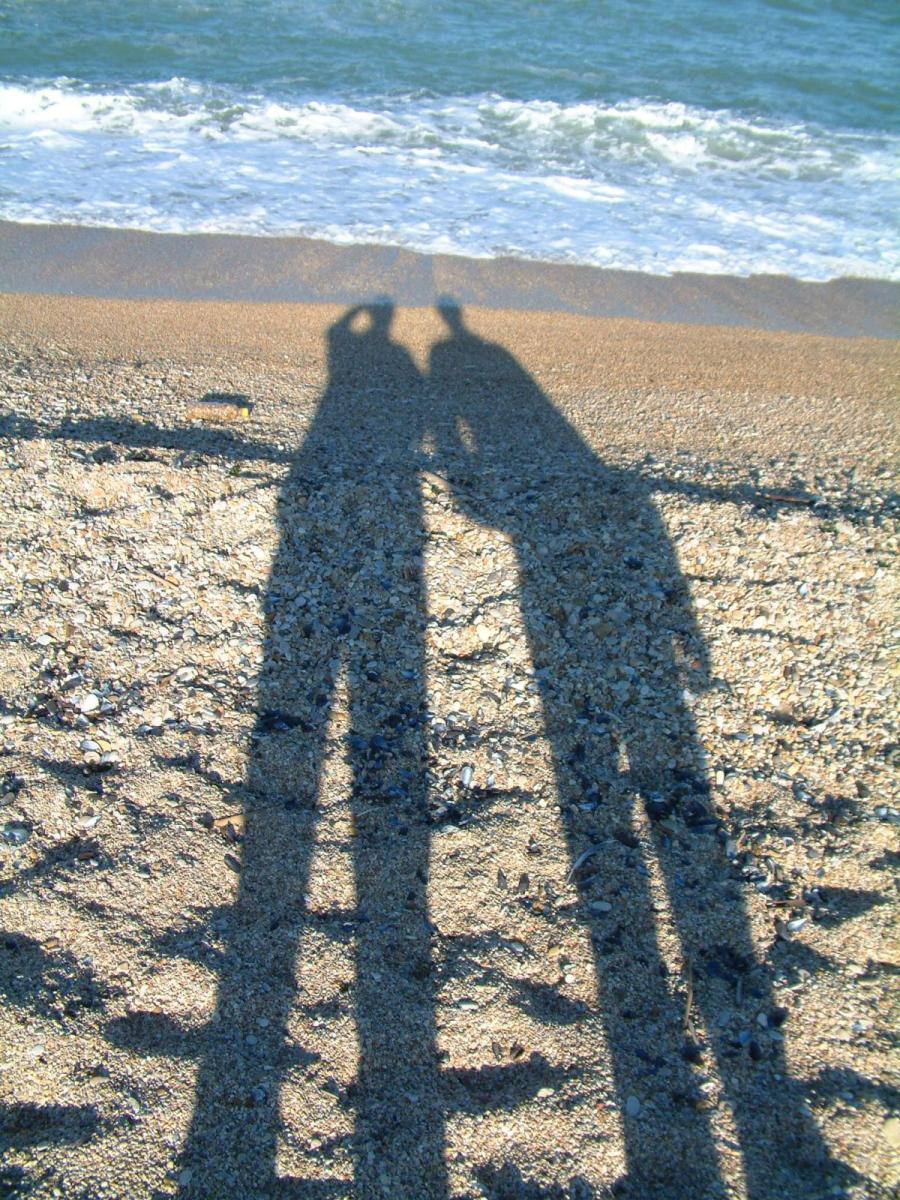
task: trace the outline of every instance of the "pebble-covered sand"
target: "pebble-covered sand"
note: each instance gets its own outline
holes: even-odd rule
[[[406,310],[120,302],[13,296],[0,299],[0,998],[0,1195],[69,1198],[528,1200],[891,1197],[900,1182],[897,1064],[898,662],[894,639],[898,358],[895,343],[507,312]]]

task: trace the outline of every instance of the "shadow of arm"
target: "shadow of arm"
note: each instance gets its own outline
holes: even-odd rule
[[[293,455],[275,445],[238,436],[229,430],[177,429],[161,427],[149,422],[113,420],[108,418],[93,418],[76,421],[67,421],[55,426],[46,426],[29,418],[21,418],[14,414],[0,423],[0,434],[24,441],[42,439],[91,443],[108,443],[130,451],[163,450],[207,455],[237,462],[267,462],[277,464],[287,464],[293,461]]]

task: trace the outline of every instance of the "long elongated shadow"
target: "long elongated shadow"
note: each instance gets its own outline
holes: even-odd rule
[[[681,691],[704,673],[705,655],[671,548],[650,496],[659,489],[706,501],[781,506],[751,487],[717,488],[664,479],[648,480],[600,462],[511,355],[469,333],[454,306],[444,308],[451,335],[433,352],[428,402],[413,362],[389,337],[389,305],[346,312],[329,332],[329,380],[310,433],[289,467],[280,498],[280,543],[266,598],[270,619],[247,790],[262,801],[248,815],[239,891],[220,968],[216,1018],[201,1037],[196,1107],[183,1161],[195,1170],[185,1195],[298,1196],[444,1197],[443,1122],[447,1112],[510,1105],[548,1079],[495,1079],[488,1073],[438,1072],[425,893],[428,846],[424,816],[422,515],[417,480],[422,436],[431,425],[461,504],[477,521],[509,531],[515,542],[531,654],[545,681],[544,710],[574,863],[593,847],[592,871],[630,902],[627,927],[597,924],[594,933],[601,1000],[625,1122],[631,1195],[665,1195],[686,1148],[691,1147],[691,1178],[679,1178],[680,1194],[714,1195],[721,1181],[711,1129],[682,1050],[704,1053],[729,1078],[752,1200],[816,1190],[824,1175],[824,1149],[789,1087],[778,1042],[767,1041],[756,1063],[716,1018],[734,1005],[735,983],[757,1013],[772,1002],[764,975],[755,970],[746,912],[722,884],[727,868],[713,836],[702,752]],[[359,1041],[359,1068],[339,1097],[355,1120],[345,1148],[355,1164],[352,1183],[335,1182],[311,1149],[308,1172],[278,1174],[279,1144],[303,1159],[302,1130],[281,1115],[280,1095],[315,1059],[291,1030],[304,998],[296,993],[297,955],[309,934],[355,944],[355,978],[348,993]],[[340,673],[349,689],[351,806],[362,834],[351,843],[357,906],[341,912],[311,912],[307,899],[328,722]],[[11,418],[9,432],[129,445],[137,453],[185,450],[243,462],[286,462],[281,448],[239,437],[108,421],[73,422],[52,431]],[[677,932],[692,964],[699,1047],[682,1045],[682,1009],[666,980],[654,897],[628,824],[640,795],[656,815],[670,807],[681,821],[677,837],[655,828],[649,851],[662,872]],[[562,513],[546,507],[541,486],[547,479],[566,482],[578,502]],[[634,1116],[628,1101],[643,1080],[657,1092]],[[668,1093],[662,1095],[653,1072],[664,1058]],[[583,818],[575,801],[599,805]]]
[[[717,836],[701,747],[684,692],[702,687],[707,657],[671,544],[644,480],[601,461],[511,354],[468,330],[459,307],[449,300],[440,307],[449,335],[432,350],[429,379],[437,445],[459,502],[472,519],[511,535],[518,559],[522,606],[532,658],[543,684],[543,710],[567,832],[575,877],[588,875],[628,918],[618,923],[613,912],[595,917],[593,935],[601,1005],[625,1129],[627,1174],[620,1187],[628,1196],[720,1195],[723,1183],[709,1114],[692,1065],[712,1067],[726,1080],[751,1200],[817,1193],[825,1179],[828,1155],[786,1071],[782,1041],[766,1036],[745,1044],[735,1035],[775,1009],[765,972],[756,966],[748,918]],[[685,1037],[685,1000],[667,976],[657,901],[650,886],[654,870],[661,875],[674,929],[689,967],[693,1014]],[[745,1011],[734,1017],[737,994]]]
[[[427,825],[424,819],[422,517],[416,476],[422,420],[422,380],[410,357],[389,336],[392,308],[386,303],[347,311],[328,331],[329,377],[314,422],[280,492],[279,545],[266,596],[269,620],[247,788],[267,802],[248,813],[238,896],[230,914],[229,942],[220,970],[216,1011],[201,1052],[194,1116],[182,1159],[193,1173],[186,1195],[260,1197],[337,1195],[444,1196],[443,1121],[438,1103],[429,928],[426,911]],[[343,1146],[344,1164],[355,1163],[352,1181],[341,1182],[305,1140],[314,1132],[282,1116],[286,1083],[318,1092],[306,1070],[312,1060],[293,1024],[306,1003],[301,987],[317,969],[296,959],[315,939],[355,944],[355,977],[334,1003],[349,1003],[359,1045],[356,1076],[331,1081],[353,1124]],[[326,738],[337,686],[346,686],[350,728],[345,750],[352,777],[349,807],[357,824],[349,838],[356,902],[338,911],[311,911],[310,861],[319,817]],[[286,1146],[291,1169],[278,1169],[277,1157]]]

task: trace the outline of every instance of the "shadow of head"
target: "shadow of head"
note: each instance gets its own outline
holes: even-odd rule
[[[462,307],[454,296],[447,294],[442,294],[437,298],[435,306],[438,313],[449,328],[452,334],[456,336],[461,336],[466,332],[464,324]]]
[[[369,301],[357,304],[347,309],[343,316],[333,327],[336,331],[347,330],[358,337],[387,338],[396,313],[396,305],[388,295],[380,294]]]

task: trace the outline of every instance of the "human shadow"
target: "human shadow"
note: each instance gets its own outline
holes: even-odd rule
[[[229,859],[241,874],[236,902],[211,904],[205,925],[223,929],[221,948],[196,960],[218,973],[215,1019],[198,1030],[146,1012],[109,1023],[107,1037],[141,1054],[168,1051],[199,1062],[195,1108],[183,1155],[185,1197],[274,1196],[447,1197],[443,1126],[449,1114],[511,1110],[560,1077],[537,1055],[518,1066],[441,1070],[435,1034],[435,966],[426,905],[428,833],[422,504],[418,479],[428,438],[461,508],[475,520],[510,534],[518,559],[521,606],[542,699],[573,866],[592,931],[604,1024],[626,1138],[628,1195],[650,1195],[717,1196],[723,1184],[700,1070],[725,1076],[752,1200],[820,1192],[826,1157],[786,1072],[777,1018],[763,1034],[757,1017],[776,1014],[764,969],[756,962],[745,912],[722,850],[696,729],[684,693],[703,688],[707,661],[682,575],[651,495],[662,490],[717,503],[790,504],[749,487],[719,488],[668,478],[649,479],[601,461],[511,354],[468,331],[457,306],[443,306],[450,335],[434,350],[427,380],[391,335],[392,306],[386,302],[347,310],[328,332],[328,383],[299,453],[226,430],[181,430],[107,419],[67,422],[52,435],[86,443],[107,440],[131,457],[171,454],[187,469],[203,454],[234,463],[287,465],[278,508],[278,548],[265,596],[267,627],[246,785],[246,832]],[[354,899],[318,902],[312,851],[342,789],[349,794],[340,850],[349,860]],[[599,1019],[545,986],[510,980],[511,1003],[530,1018],[578,1033],[579,1022]],[[359,1059],[351,1074],[329,1079],[316,1056],[315,1021],[328,1018],[355,1032]],[[347,1118],[327,1160],[285,1095],[308,1092]],[[482,1182],[500,1194],[539,1194],[513,1164],[492,1164]],[[318,951],[332,946],[352,960],[351,976],[308,985]],[[683,947],[684,979],[668,978],[663,942]],[[350,782],[336,785],[326,772],[343,751]],[[330,718],[346,707],[350,726],[338,744]],[[16,422],[19,436],[47,436],[36,423]],[[617,901],[609,912],[587,912],[600,895]]]
[[[314,1084],[302,1024],[311,967],[303,961],[314,943],[353,948],[352,980],[327,1003],[350,1009],[359,1049],[355,1074],[327,1080],[330,1096],[314,1085],[322,1100],[354,1114],[342,1148],[355,1195],[441,1195],[445,1192],[442,1117],[438,1105],[430,940],[425,894],[428,864],[423,730],[426,705],[423,662],[424,593],[421,573],[423,528],[417,476],[423,417],[422,379],[410,356],[389,335],[394,308],[388,301],[349,309],[328,330],[328,382],[304,444],[292,462],[279,498],[279,543],[266,594],[267,628],[247,789],[256,799],[248,811],[240,861],[240,883],[220,964],[215,1016],[202,1035],[194,1114],[182,1159],[194,1172],[186,1194],[275,1197],[345,1195],[348,1185],[323,1172],[321,1158],[305,1140],[312,1132],[283,1117],[285,1086]],[[342,849],[350,860],[355,902],[314,903],[309,865],[323,811],[339,789],[323,781],[323,764],[337,746],[328,729],[339,688],[345,695],[349,726],[342,747],[351,782]]]
[[[603,462],[513,356],[469,329],[458,306],[450,298],[438,306],[448,333],[430,352],[429,390],[436,457],[462,510],[474,521],[509,535],[517,557],[521,606],[542,703],[572,867],[590,921],[602,1017],[624,1129],[627,1170],[616,1191],[636,1198],[677,1193],[698,1198],[725,1194],[705,1071],[714,1070],[724,1082],[751,1200],[812,1194],[834,1168],[785,1066],[783,1035],[767,1017],[776,1011],[767,974],[755,953],[747,912],[725,856],[691,704],[708,679],[707,655],[673,548],[646,481],[635,471]],[[682,979],[669,977],[674,945],[683,965]]]

